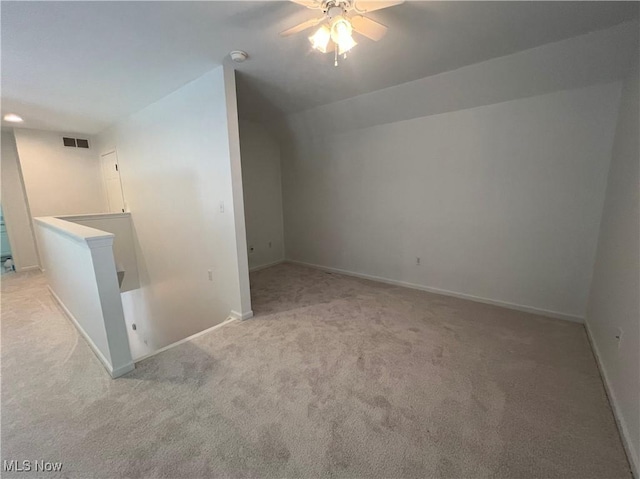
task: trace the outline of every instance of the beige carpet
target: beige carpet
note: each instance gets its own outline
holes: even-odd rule
[[[251,275],[256,319],[233,323],[138,364],[137,369],[125,378],[112,381],[77,332],[53,304],[40,274],[16,275],[2,280],[2,459],[63,461],[63,474],[47,474],[43,477],[195,477],[532,478],[630,478],[629,469],[585,332],[581,325],[289,265],[280,265]],[[2,477],[29,477],[25,472]]]

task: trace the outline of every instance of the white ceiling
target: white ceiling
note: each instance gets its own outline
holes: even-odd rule
[[[369,15],[390,27],[388,35],[378,43],[361,38],[348,59],[335,68],[331,56],[311,51],[305,34],[282,39],[277,33],[316,13],[288,2],[1,2],[2,113],[15,112],[25,119],[24,127],[91,134],[140,109],[222,63],[230,49],[245,49],[252,58],[238,67],[239,110],[244,117],[263,118],[274,113],[290,113],[339,100],[595,30],[638,19],[639,2],[411,2]]]

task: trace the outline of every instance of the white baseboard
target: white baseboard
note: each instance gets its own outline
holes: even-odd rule
[[[236,319],[243,320],[249,319],[253,317],[253,311],[249,311],[244,313],[240,313],[232,310],[230,314],[232,315],[230,316]]]
[[[211,332],[228,324],[240,318],[229,316],[226,320],[222,322],[204,330],[187,337],[163,347],[150,353],[135,359],[135,363],[144,360],[175,347],[201,336]]]
[[[615,394],[609,383],[606,369],[601,360],[598,348],[589,328],[588,323],[585,322],[585,328],[604,386],[606,393],[607,394],[622,441],[633,475],[636,479],[640,479],[640,465],[639,458],[630,441],[630,434],[626,422],[619,409]]]
[[[249,272],[253,272],[265,269],[282,263],[286,261],[284,259],[280,259],[280,260],[267,264],[256,266],[254,267],[249,269]]]
[[[48,289],[59,306],[66,316],[74,325],[78,331],[110,374],[112,378],[116,378],[134,369],[135,367],[133,362],[124,365],[114,369],[112,365],[98,348],[90,337],[81,326],[73,314],[68,309],[51,287],[47,285]]]
[[[31,265],[33,266],[29,266],[18,268],[17,271],[20,272],[25,272],[29,271],[38,270],[43,271],[41,267],[38,265]]]
[[[135,364],[132,360],[132,362],[111,370],[110,373],[112,377],[113,378],[117,378],[135,369]]]
[[[506,308],[539,315],[555,319],[565,320],[580,323],[584,323],[584,318],[580,316],[563,313],[512,303],[480,297],[464,293],[460,293],[407,282],[395,280],[329,267],[287,259],[286,262],[309,267],[321,270],[389,284],[443,295]]]

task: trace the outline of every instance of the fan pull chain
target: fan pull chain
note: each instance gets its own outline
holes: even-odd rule
[[[335,53],[334,66],[337,67],[338,65],[338,49],[336,46]]]

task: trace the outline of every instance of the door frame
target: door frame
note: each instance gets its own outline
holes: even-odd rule
[[[119,180],[120,188],[124,209],[125,210],[121,212],[127,212],[129,208],[125,197],[120,168],[119,159],[116,148],[112,148],[100,154],[100,169],[102,181],[102,186],[104,190],[104,194],[108,208],[111,210],[111,207],[109,201],[107,184],[104,169],[103,161],[103,157],[113,153],[115,154]]]

